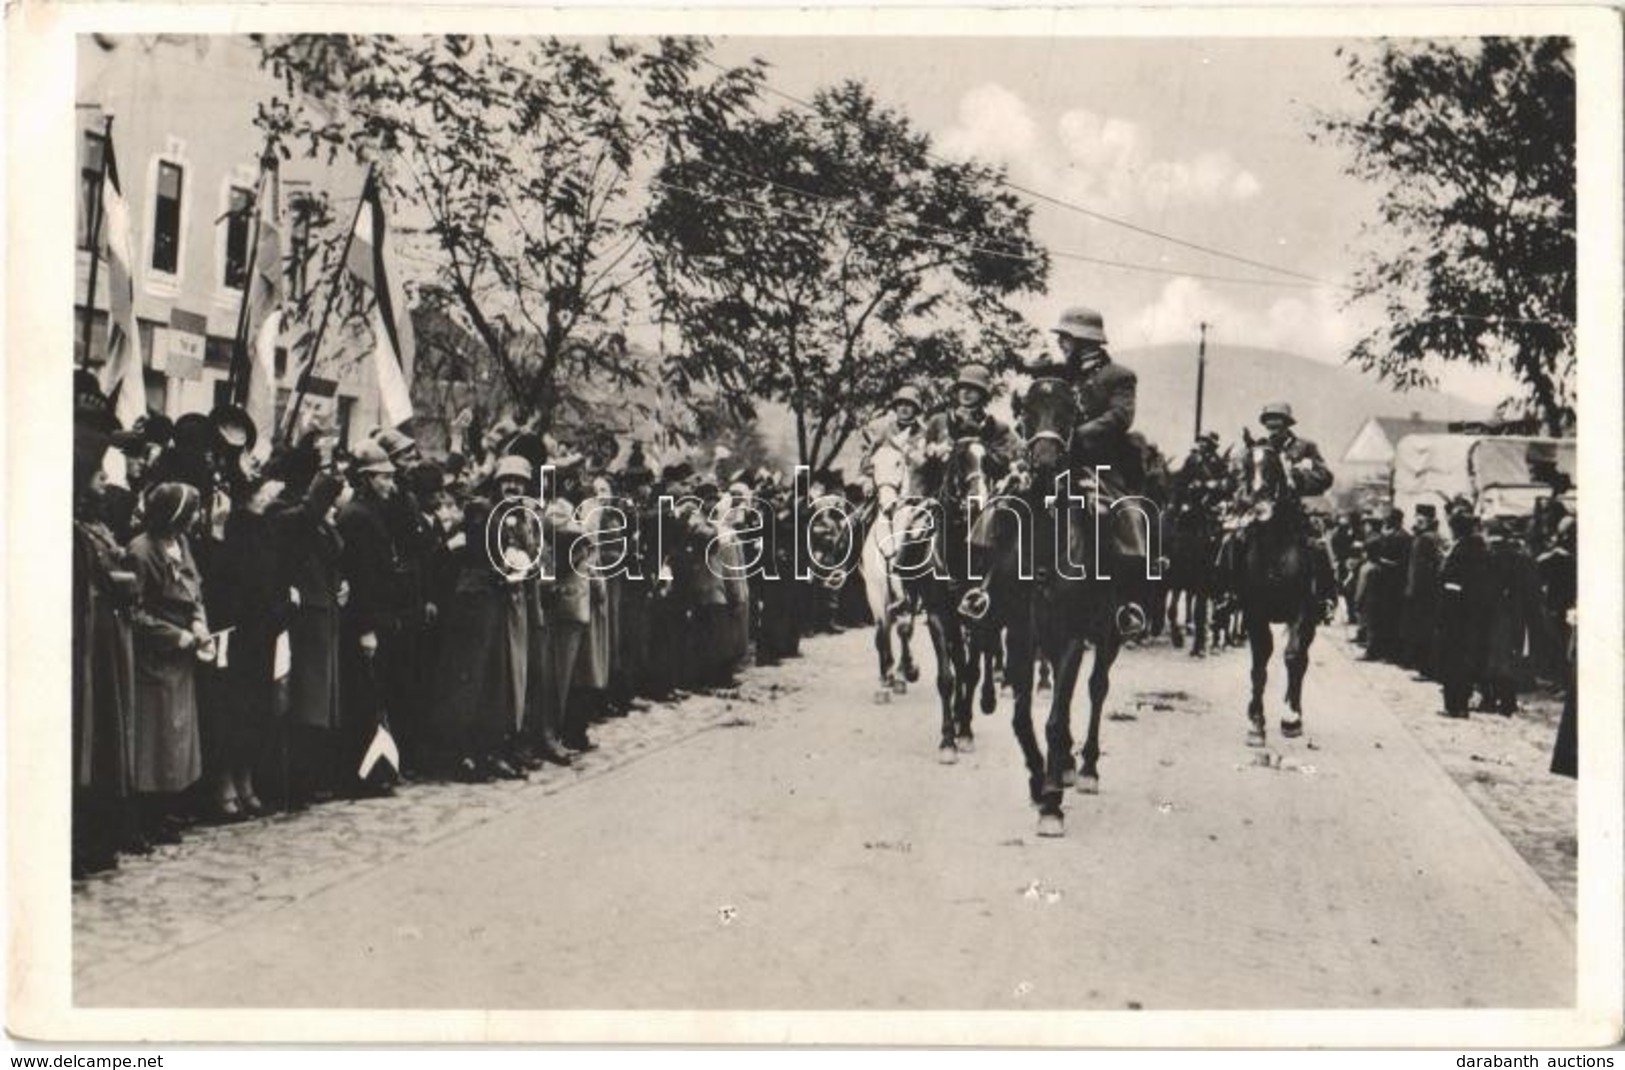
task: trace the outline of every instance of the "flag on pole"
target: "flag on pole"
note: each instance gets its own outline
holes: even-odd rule
[[[107,358],[102,370],[102,390],[113,400],[115,415],[127,429],[147,413],[142,353],[134,306],[134,262],[130,215],[122,195],[111,137],[105,143],[106,161],[102,195],[101,252],[107,261],[109,314]]]
[[[369,175],[362,197],[348,257],[348,270],[358,283],[367,289],[374,298],[372,324],[374,347],[372,358],[384,424],[393,427],[410,420],[413,414],[407,375],[413,355],[413,336],[403,294],[387,271],[388,239],[380,190],[375,176]]]
[[[253,454],[254,458],[263,462],[271,453],[277,392],[276,351],[280,331],[283,294],[283,262],[281,246],[282,219],[279,171],[275,155],[267,154],[263,161],[260,188],[256,205],[258,220],[256,231],[257,248],[253,255],[254,273],[249,281],[247,333],[251,343],[245,409],[259,431]]]

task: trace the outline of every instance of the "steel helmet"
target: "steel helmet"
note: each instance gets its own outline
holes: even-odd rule
[[[986,366],[979,363],[968,363],[961,369],[955,383],[955,387],[968,386],[978,389],[986,396],[991,396],[992,390],[992,379],[990,371]]]
[[[912,404],[917,409],[922,409],[923,405],[918,389],[910,385],[905,385],[895,391],[890,401],[890,406],[894,407],[902,403]]]
[[[1265,405],[1262,409],[1260,415],[1261,422],[1273,416],[1285,419],[1289,425],[1296,423],[1290,403],[1284,402],[1272,402]]]
[[[1105,346],[1107,341],[1101,313],[1093,309],[1081,306],[1077,306],[1064,311],[1057,326],[1051,332],[1093,341]]]

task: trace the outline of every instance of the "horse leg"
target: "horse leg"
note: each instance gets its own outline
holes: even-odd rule
[[[996,673],[1000,670],[997,632],[977,626],[975,630],[978,637],[979,654],[981,663],[981,677],[979,703],[981,712],[985,715],[990,715],[995,711],[997,704],[997,684]]]
[[[1283,736],[1294,738],[1302,735],[1302,687],[1308,664],[1308,651],[1315,634],[1318,605],[1313,605],[1301,614],[1299,619],[1289,624],[1284,659],[1287,671],[1286,701],[1293,716],[1281,720],[1281,729]]]
[[[913,658],[910,644],[912,639],[915,623],[913,608],[905,608],[898,617],[896,625],[901,654],[900,664],[902,681],[893,681],[893,690],[899,693],[906,692],[906,684],[917,682],[920,674],[919,669]]]
[[[1245,619],[1251,653],[1251,696],[1247,711],[1250,724],[1247,743],[1252,746],[1263,746],[1265,741],[1263,692],[1267,681],[1268,664],[1273,651],[1273,635],[1267,615],[1261,612],[1245,612]]]
[[[954,705],[954,724],[957,749],[966,752],[974,751],[974,734],[972,726],[972,708],[981,674],[981,658],[978,646],[978,638],[973,626],[969,628],[961,625],[957,664],[957,686]]]
[[[1044,757],[1036,737],[1031,716],[1033,693],[1035,653],[1030,622],[1015,622],[1009,627],[1006,643],[1006,675],[1012,690],[1013,707],[1012,727],[1023,756],[1029,776],[1029,794],[1034,806],[1042,804],[1044,783]]]
[[[1172,587],[1169,592],[1167,599],[1167,623],[1171,644],[1174,649],[1182,649],[1184,645],[1184,631],[1181,624],[1180,603],[1184,596],[1184,592],[1177,587]]]
[[[1086,644],[1082,636],[1067,636],[1062,641],[1054,659],[1054,682],[1051,697],[1051,711],[1046,727],[1050,784],[1062,788],[1076,784],[1076,769],[1072,763],[1071,705],[1081,670]]]
[[[874,642],[879,661],[880,686],[873,697],[876,704],[890,702],[896,678],[893,666],[893,656],[890,638],[892,623],[890,611],[883,611],[877,620],[874,633]]]
[[[955,658],[954,643],[941,613],[933,612],[928,615],[927,623],[936,658],[937,668],[936,680],[941,714],[941,718],[938,759],[941,764],[953,764],[957,758],[954,740],[953,707],[955,684]]]
[[[1209,599],[1205,590],[1199,587],[1192,592],[1191,625],[1193,636],[1193,644],[1190,653],[1192,657],[1202,657],[1207,653],[1209,624],[1208,620],[1209,608]]]
[[[1064,835],[1064,812],[1062,804],[1066,787],[1075,782],[1075,770],[1071,763],[1070,720],[1070,707],[1084,651],[1081,638],[1068,638],[1054,659],[1055,683],[1045,729],[1047,750],[1043,790],[1039,806],[1040,814],[1037,832],[1039,836],[1056,837]]]
[[[1119,649],[1114,630],[1107,629],[1096,647],[1089,681],[1090,713],[1087,735],[1081,754],[1078,790],[1085,794],[1099,794],[1098,760],[1099,756],[1099,732],[1102,714],[1110,685],[1110,671]]]

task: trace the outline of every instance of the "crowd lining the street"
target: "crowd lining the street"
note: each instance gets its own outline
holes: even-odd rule
[[[345,455],[331,431],[314,426],[260,463],[247,462],[258,433],[238,409],[120,428],[91,375],[76,381],[73,679],[75,876],[115,866],[119,853],[147,853],[200,822],[232,822],[336,799],[389,794],[398,779],[515,780],[593,749],[592,726],[688,692],[729,687],[747,658],[764,665],[798,653],[801,636],[861,618],[859,584],[834,585],[795,576],[792,539],[811,512],[793,501],[857,494],[828,472],[799,489],[774,471],[696,472],[688,462],[651,469],[642,449],[578,451],[505,419],[460,452],[430,459],[407,434],[382,428]],[[556,475],[542,524],[515,513],[487,531],[493,508],[506,497],[536,495],[543,464]],[[718,535],[721,558],[737,567],[771,554],[779,569],[713,569],[704,550]],[[768,523],[734,538],[728,522],[747,503]],[[103,468],[109,449],[121,454],[125,479],[110,484]],[[492,555],[507,563],[535,561],[538,569],[501,570]],[[678,500],[677,509],[659,509],[663,494]]]

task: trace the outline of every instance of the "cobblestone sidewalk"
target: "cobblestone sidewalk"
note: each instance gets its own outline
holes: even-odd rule
[[[578,757],[569,769],[547,766],[522,781],[470,784],[423,782],[401,785],[393,798],[331,802],[298,814],[277,815],[237,825],[196,828],[178,845],[158,848],[150,857],[123,857],[119,868],[74,885],[73,910],[75,988],[80,992],[258,915],[288,906],[377,867],[502,816],[542,796],[555,794],[660,752],[705,731],[737,724],[745,713],[755,719],[807,686],[817,669],[805,658],[743,671],[737,688],[714,694],[694,694],[605,722],[592,731],[598,750]]]
[[[1438,684],[1417,680],[1409,670],[1383,663],[1355,662],[1361,677],[1564,903],[1572,915],[1576,911],[1578,851],[1576,781],[1550,773],[1549,767],[1562,705],[1561,696],[1544,691],[1529,692],[1520,698],[1520,710],[1511,717],[1474,711],[1466,721],[1437,716],[1443,705]],[[1341,626],[1326,630],[1352,661],[1359,654]]]

